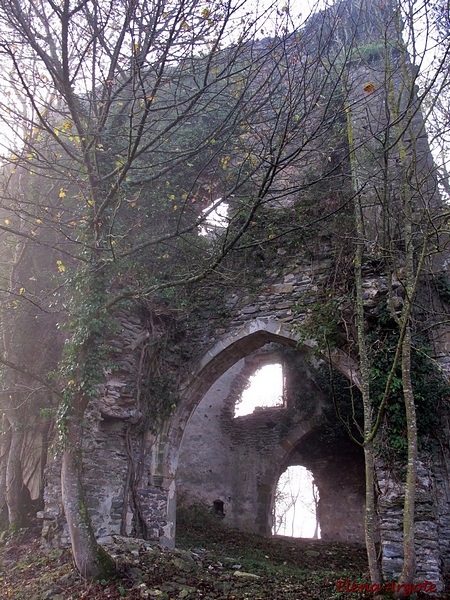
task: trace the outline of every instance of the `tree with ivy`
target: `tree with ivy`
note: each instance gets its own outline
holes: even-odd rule
[[[435,300],[446,295],[445,261],[448,244],[448,210],[439,193],[445,188],[447,152],[441,153],[442,165],[432,161],[426,132],[431,131],[430,144],[445,143],[447,127],[442,102],[448,92],[448,43],[433,54],[438,34],[432,8],[426,3],[402,2],[378,5],[371,2],[341,2],[315,18],[318,31],[333,29],[333,42],[321,56],[336,86],[329,100],[341,105],[344,120],[334,119],[332,134],[346,140],[346,150],[336,157],[336,148],[329,154],[330,170],[342,199],[334,213],[330,209],[330,192],[323,197],[323,179],[314,191],[315,212],[308,205],[308,195],[304,195],[298,222],[276,222],[275,238],[289,243],[291,233],[314,231],[332,238],[335,266],[324,284],[318,286],[317,302],[307,305],[312,319],[301,327],[301,336],[317,340],[317,351],[346,372],[361,393],[351,395],[355,403],[361,397],[363,416],[359,421],[357,406],[351,406],[346,416],[338,405],[337,412],[352,438],[362,446],[365,455],[366,485],[365,535],[372,584],[382,585],[382,575],[377,544],[376,458],[384,451],[396,456],[406,473],[403,529],[404,561],[399,583],[413,583],[415,571],[414,528],[415,491],[420,437],[428,435],[438,420],[439,401],[433,406],[434,395],[441,399],[446,389],[445,380],[433,361],[433,341],[448,320],[445,307]],[[381,289],[373,291],[376,300],[373,304],[370,287],[375,277]]]
[[[1,3],[4,121],[9,130],[2,158],[10,165],[3,177],[3,232],[16,251],[31,254],[39,243],[48,248],[54,275],[66,288],[63,295],[65,324],[71,333],[58,379],[62,388],[57,429],[63,446],[62,479],[63,501],[77,567],[85,577],[103,576],[114,567],[95,540],[85,504],[81,482],[81,457],[83,418],[88,402],[98,394],[112,306],[140,294],[147,295],[168,285],[200,279],[218,263],[226,248],[208,248],[201,261],[175,271],[160,264],[153,279],[137,283],[135,257],[152,248],[162,262],[171,260],[167,247],[175,253],[196,236],[204,203],[199,199],[200,171],[217,170],[217,156],[239,132],[242,101],[251,99],[249,83],[267,62],[268,50],[255,55],[246,46],[256,26],[264,26],[267,15],[251,16],[239,2],[218,2],[214,6],[194,0],[179,3],[95,2],[31,3],[18,0]],[[29,277],[39,278],[39,273],[30,273],[22,280],[14,269],[8,295],[18,290],[19,303],[31,300]],[[4,365],[20,373],[20,351],[11,340],[5,347]],[[7,477],[6,500],[18,495]],[[186,175],[181,185],[172,174],[182,169]],[[18,189],[22,172],[28,180],[26,189]],[[236,87],[234,97],[224,92],[232,82]],[[9,328],[17,328],[16,319],[11,319]],[[200,126],[190,135],[195,120]],[[220,51],[227,44],[230,51]]]
[[[426,57],[418,52],[417,33],[414,24],[418,9],[426,14],[427,7],[399,3],[386,13],[383,9],[371,19],[380,44],[377,60],[366,58],[357,45],[352,49],[355,56],[359,53],[359,73],[349,73],[346,85],[361,88],[346,107],[351,171],[354,193],[355,236],[353,309],[355,326],[355,340],[364,416],[360,442],[364,448],[366,469],[366,539],[372,583],[380,584],[382,580],[377,558],[375,524],[376,507],[375,488],[375,459],[379,450],[380,432],[386,419],[388,429],[394,434],[394,412],[401,411],[405,453],[398,458],[404,460],[406,474],[403,522],[403,568],[398,581],[404,584],[413,583],[416,570],[414,538],[414,522],[419,438],[418,409],[423,420],[425,416],[420,404],[424,387],[433,380],[433,367],[425,368],[429,379],[418,371],[417,355],[425,350],[419,336],[422,329],[436,326],[440,315],[429,310],[424,316],[425,281],[437,277],[444,263],[447,209],[440,199],[438,189],[438,172],[431,160],[425,129],[427,117],[431,114],[441,93],[448,87],[448,77],[444,75],[446,55],[441,55],[425,79],[415,65],[424,64]],[[376,318],[368,314],[365,301],[365,279],[371,270],[386,280],[385,305],[378,307]],[[361,124],[370,121],[372,126],[369,134]],[[376,342],[369,331],[371,327],[376,331]],[[439,84],[437,96],[435,85],[438,80]],[[403,402],[398,403],[399,392]],[[380,325],[384,314],[384,326]]]

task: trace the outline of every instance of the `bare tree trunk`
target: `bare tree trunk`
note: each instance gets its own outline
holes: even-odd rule
[[[0,455],[0,521],[1,525],[7,522],[7,511],[6,488],[6,477],[8,460],[11,441],[11,428],[9,422],[4,414],[2,418],[1,432]]]
[[[292,512],[291,533],[291,536],[294,537],[295,535],[295,527],[296,509],[296,504],[295,502],[293,503]]]
[[[315,526],[314,534],[313,535],[313,539],[318,539],[319,537],[319,526],[318,509],[319,501],[318,494],[318,490],[313,480],[312,485],[312,492],[314,504]]]
[[[402,572],[400,578],[400,583],[407,584],[413,584],[416,570],[415,537],[414,533],[415,513],[415,506],[417,475],[418,445],[416,414],[413,390],[411,379],[411,333],[408,327],[403,344],[402,353],[402,378],[406,417],[408,441],[408,457],[404,504],[403,525],[403,542],[404,558]]]
[[[352,118],[349,107],[347,107],[347,133],[350,152],[350,160],[354,193],[355,191],[354,208],[356,239],[356,245],[354,261],[355,285],[355,319],[357,334],[357,343],[359,358],[361,381],[361,391],[363,407],[364,423],[363,427],[364,435],[363,443],[365,462],[365,539],[371,583],[381,586],[382,576],[377,554],[375,541],[376,515],[376,506],[374,468],[374,445],[373,440],[376,433],[373,424],[373,410],[370,389],[370,366],[365,328],[365,318],[363,298],[363,284],[362,269],[365,245],[363,205],[359,191],[358,173],[355,162],[353,138]]]
[[[22,524],[23,518],[20,502],[23,483],[21,458],[21,454],[24,437],[23,429],[21,428],[20,423],[16,423],[10,420],[11,424],[11,439],[6,470],[6,499],[8,510],[8,517],[9,525],[11,529],[19,528]]]
[[[42,434],[42,443],[40,455],[40,486],[39,495],[42,499],[44,495],[45,481],[45,468],[47,464],[48,453],[50,442],[50,437],[52,429],[52,424],[50,418],[45,425]]]
[[[67,420],[66,442],[63,455],[61,476],[63,505],[69,529],[74,559],[77,569],[85,579],[107,579],[116,572],[113,561],[106,551],[97,543],[84,497],[81,478],[82,468],[81,435],[82,437],[81,418],[76,414],[72,414]]]
[[[365,539],[371,583],[381,585],[381,574],[378,559],[375,541],[376,527],[376,500],[374,480],[375,480],[374,471],[374,452],[373,441],[364,444],[365,474]]]

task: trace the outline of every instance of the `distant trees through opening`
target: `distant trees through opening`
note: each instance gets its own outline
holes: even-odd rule
[[[290,466],[283,472],[278,481],[275,494],[273,530],[273,534],[293,537],[320,538],[320,528],[317,517],[317,510],[319,498],[319,493],[311,472],[303,466]]]
[[[283,396],[284,387],[283,380],[283,372],[281,363],[268,364],[258,369],[249,379],[248,385],[242,394],[240,399],[236,403],[234,416],[237,417],[252,414],[256,408],[275,407],[284,405]]]

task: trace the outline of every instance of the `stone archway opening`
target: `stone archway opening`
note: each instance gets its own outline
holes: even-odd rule
[[[184,400],[172,421],[160,453],[154,455],[165,469],[168,494],[166,529],[173,537],[177,508],[190,510],[198,506],[205,507],[208,512],[221,515],[223,526],[272,535],[274,492],[280,473],[289,466],[302,465],[312,471],[320,489],[319,517],[322,539],[360,540],[360,525],[358,516],[341,514],[342,496],[354,496],[359,502],[360,490],[356,490],[353,480],[348,485],[331,477],[336,469],[326,451],[329,444],[313,444],[311,453],[305,451],[315,439],[317,424],[323,422],[330,407],[330,398],[319,377],[321,364],[310,360],[309,345],[297,346],[295,334],[272,319],[256,319],[219,342],[204,356],[184,392]],[[283,372],[283,405],[266,407],[236,419],[235,407],[250,379],[261,367],[280,362]],[[333,355],[333,365],[355,383],[355,370],[350,358]],[[341,451],[334,445],[333,457]],[[330,518],[337,510],[339,518]],[[160,467],[155,462],[154,473]],[[224,505],[217,506],[218,498]]]
[[[277,362],[272,364],[267,364],[257,369],[253,375],[249,377],[248,384],[235,404],[234,413],[235,418],[252,414],[259,409],[274,407],[278,407],[282,408],[284,405],[284,377],[282,364]]]
[[[300,465],[288,466],[279,477],[276,488],[274,502],[273,535],[318,539],[320,538],[320,526],[318,517],[319,491],[315,483],[313,473],[305,467]]]
[[[307,352],[271,341],[241,357],[226,370],[206,392],[184,428],[176,478],[179,509],[184,511],[186,507],[202,506],[216,514],[222,514],[224,526],[271,535],[274,486],[282,470],[299,462],[286,462],[286,452],[290,456],[297,442],[311,431],[312,424],[324,410],[327,398],[315,381],[314,368],[307,361]],[[217,498],[223,503],[218,511]]]

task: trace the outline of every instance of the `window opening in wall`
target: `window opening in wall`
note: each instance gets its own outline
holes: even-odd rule
[[[243,392],[240,399],[236,402],[234,416],[237,417],[252,414],[258,408],[283,406],[283,373],[281,364],[270,364],[259,368],[249,379],[248,387]]]
[[[319,498],[319,493],[311,472],[303,466],[289,466],[279,478],[275,494],[275,501],[273,534],[293,537],[320,538],[320,529],[317,517],[317,510]]]
[[[229,205],[220,198],[219,198],[206,208],[202,212],[205,219],[203,223],[199,228],[200,235],[206,237],[221,233],[229,224],[228,211],[229,213]]]

